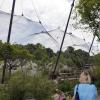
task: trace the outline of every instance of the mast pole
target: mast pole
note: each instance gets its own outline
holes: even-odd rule
[[[10,39],[12,28],[13,17],[14,13],[15,5],[16,0],[13,0],[13,2],[12,7],[10,20],[9,27],[7,40],[7,44],[11,43],[10,42]],[[7,59],[5,59],[4,62],[3,70],[2,74],[2,78],[1,83],[3,84],[5,80],[5,72],[7,64]]]
[[[66,26],[63,37],[60,48],[57,58],[56,63],[54,69],[53,74],[54,76],[57,68],[57,67],[60,57],[62,49],[62,48],[64,41],[67,31],[70,19],[74,5],[75,0],[72,1],[74,2],[72,2],[70,11],[69,15]]]

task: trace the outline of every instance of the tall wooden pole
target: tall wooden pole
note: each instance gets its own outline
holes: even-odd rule
[[[63,39],[62,40],[59,52],[57,58],[56,63],[54,69],[53,74],[55,74],[57,67],[60,57],[62,49],[62,48],[64,41],[67,31],[70,19],[74,5],[75,0],[73,0],[70,11],[69,15],[66,26],[64,33]]]
[[[9,27],[7,40],[7,44],[11,43],[10,42],[10,39],[12,27],[13,17],[14,13],[15,5],[16,0],[13,0],[12,8],[10,21]],[[5,80],[5,72],[7,63],[7,59],[5,59],[4,62],[3,70],[2,74],[2,78],[1,83],[3,84]]]

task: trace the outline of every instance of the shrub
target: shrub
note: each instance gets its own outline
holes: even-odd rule
[[[97,67],[93,70],[92,75],[93,75],[95,79],[94,82],[96,85],[99,92],[100,94],[100,68],[98,67]]]
[[[33,83],[33,95],[36,100],[50,100],[53,98],[51,98],[53,94],[53,92],[55,89],[55,87],[52,81],[49,80],[45,77],[39,75],[35,75],[37,76],[34,76],[33,81],[34,85]]]
[[[65,80],[63,81],[61,81],[58,85],[58,89],[62,90],[63,92],[67,92],[72,90],[72,86],[69,81]]]
[[[78,81],[76,80],[71,81],[67,80],[65,80],[61,81],[58,85],[58,89],[59,89],[64,92],[68,94],[65,95],[73,95],[74,88],[77,83],[78,85]]]
[[[55,87],[53,83],[45,77],[41,75],[30,76],[26,76],[21,73],[17,73],[13,75],[7,85],[5,87],[4,85],[0,86],[0,100],[25,100],[31,98],[31,99],[40,100],[52,100],[53,91]]]
[[[0,85],[0,100],[11,100],[9,98],[7,85]]]

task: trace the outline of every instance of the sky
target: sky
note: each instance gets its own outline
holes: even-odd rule
[[[60,26],[64,26],[66,21],[67,21],[68,13],[69,15],[70,5],[72,0],[16,0],[15,14],[19,14],[18,15],[22,14],[23,11],[24,15],[32,19],[33,20],[39,21],[38,20],[37,15],[43,23],[47,25],[49,25],[55,27]],[[0,0],[1,4],[1,7],[0,8],[5,11],[9,12],[11,11],[11,7],[12,3],[13,0]]]
[[[54,29],[59,27],[64,30],[66,25],[68,16],[70,11],[72,0],[16,0],[15,13],[15,15],[21,15],[23,13],[25,17],[26,17],[34,21],[38,22],[40,19],[41,21],[46,28],[50,29]],[[84,32],[81,30],[76,30],[72,27],[71,23],[73,23],[71,19],[69,24],[68,31],[69,32],[70,32],[75,35],[79,37],[80,38],[84,39],[84,37],[87,43],[92,41],[93,35],[92,37],[91,33]],[[0,0],[0,9],[6,12],[10,13],[11,11],[12,1],[14,0]],[[94,45],[97,45],[97,42],[95,41]]]
[[[66,25],[68,16],[70,11],[72,0],[16,0],[15,13],[17,15],[21,15],[23,12],[24,16],[25,16],[34,21],[38,21],[41,20],[41,22],[42,22],[44,26],[51,28],[49,29],[53,28],[54,29],[59,27],[64,30]],[[14,0],[0,0],[0,9],[10,13],[11,12],[11,8],[12,2]],[[73,33],[82,38],[83,38],[82,34],[80,33],[83,32],[79,30],[75,30],[70,24],[73,22],[70,20],[68,31],[68,32],[72,32]],[[88,36],[86,35],[88,37],[87,41],[91,42],[92,37],[89,33]],[[84,35],[85,37],[85,32]]]

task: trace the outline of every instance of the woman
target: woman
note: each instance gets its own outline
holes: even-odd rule
[[[72,99],[73,100],[75,100],[76,90],[78,92],[79,96],[79,100],[96,100],[97,94],[97,90],[95,85],[93,84],[91,84],[91,78],[89,72],[85,71],[81,73],[79,80],[80,84],[75,86],[74,91],[74,95]]]

